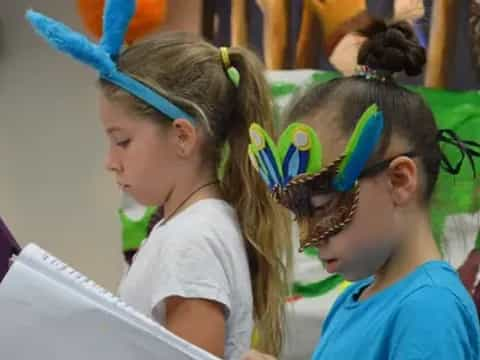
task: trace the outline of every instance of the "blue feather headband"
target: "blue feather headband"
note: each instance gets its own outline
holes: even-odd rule
[[[92,43],[88,38],[57,21],[32,10],[27,11],[26,18],[38,34],[52,47],[97,70],[102,78],[118,86],[149,104],[170,119],[184,118],[194,123],[194,117],[188,114],[167,99],[135,79],[118,70],[116,62],[120,52],[129,23],[135,12],[135,0],[107,0],[105,5],[103,21],[103,35],[99,44]]]
[[[314,130],[305,124],[294,122],[280,135],[277,145],[265,130],[257,124],[253,124],[250,128],[250,134],[251,142],[249,146],[249,155],[252,164],[273,192],[284,191],[296,178],[306,175],[317,175],[322,173],[330,167],[323,164],[323,147]],[[378,109],[377,105],[373,104],[365,110],[358,122],[342,156],[332,184],[335,191],[346,192],[353,188],[368,160],[373,153],[381,138],[384,124],[383,114]]]

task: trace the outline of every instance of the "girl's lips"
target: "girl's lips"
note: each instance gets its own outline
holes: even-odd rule
[[[323,260],[325,265],[326,270],[330,273],[334,273],[336,268],[337,268],[338,262],[339,262],[338,259],[325,259],[327,260]]]
[[[118,186],[123,190],[128,190],[130,187],[131,186],[127,184],[117,183]]]

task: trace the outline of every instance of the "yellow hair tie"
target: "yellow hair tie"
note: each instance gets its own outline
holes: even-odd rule
[[[231,66],[228,49],[227,47],[220,47],[220,53],[223,64],[225,68],[226,69],[227,69]]]
[[[240,75],[237,69],[231,65],[228,49],[227,47],[220,47],[220,56],[224,67],[226,71],[229,78],[236,87],[240,86],[239,85],[240,79]]]

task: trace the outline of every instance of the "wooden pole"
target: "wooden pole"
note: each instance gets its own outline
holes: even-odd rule
[[[436,88],[447,88],[448,84],[448,78],[450,59],[454,55],[452,52],[457,26],[457,10],[458,0],[435,0],[432,13],[432,25],[430,31],[430,36],[429,45],[427,53],[427,65],[425,79],[425,86]]]
[[[320,43],[319,26],[311,0],[304,0],[301,21],[301,25],[297,42],[295,58],[295,68],[311,68],[315,66],[314,61],[317,56]]]
[[[263,31],[264,41],[264,56],[267,69],[283,69],[285,62],[285,58],[288,41],[288,0],[256,0],[263,13],[264,17]]]
[[[231,7],[231,46],[237,46],[248,47],[248,36],[247,13],[247,0],[232,0]]]

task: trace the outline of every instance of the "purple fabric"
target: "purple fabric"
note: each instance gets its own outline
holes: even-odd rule
[[[5,224],[0,217],[0,282],[4,277],[9,267],[9,260],[12,255],[19,253],[21,248],[15,240]]]
[[[478,312],[480,318],[480,284],[476,283],[476,279],[480,270],[480,249],[473,249],[468,255],[464,263],[459,267],[458,272],[461,279],[464,285],[472,296]]]
[[[367,0],[367,5],[368,13],[372,16],[379,19],[386,20],[391,19],[394,14],[394,0]]]

